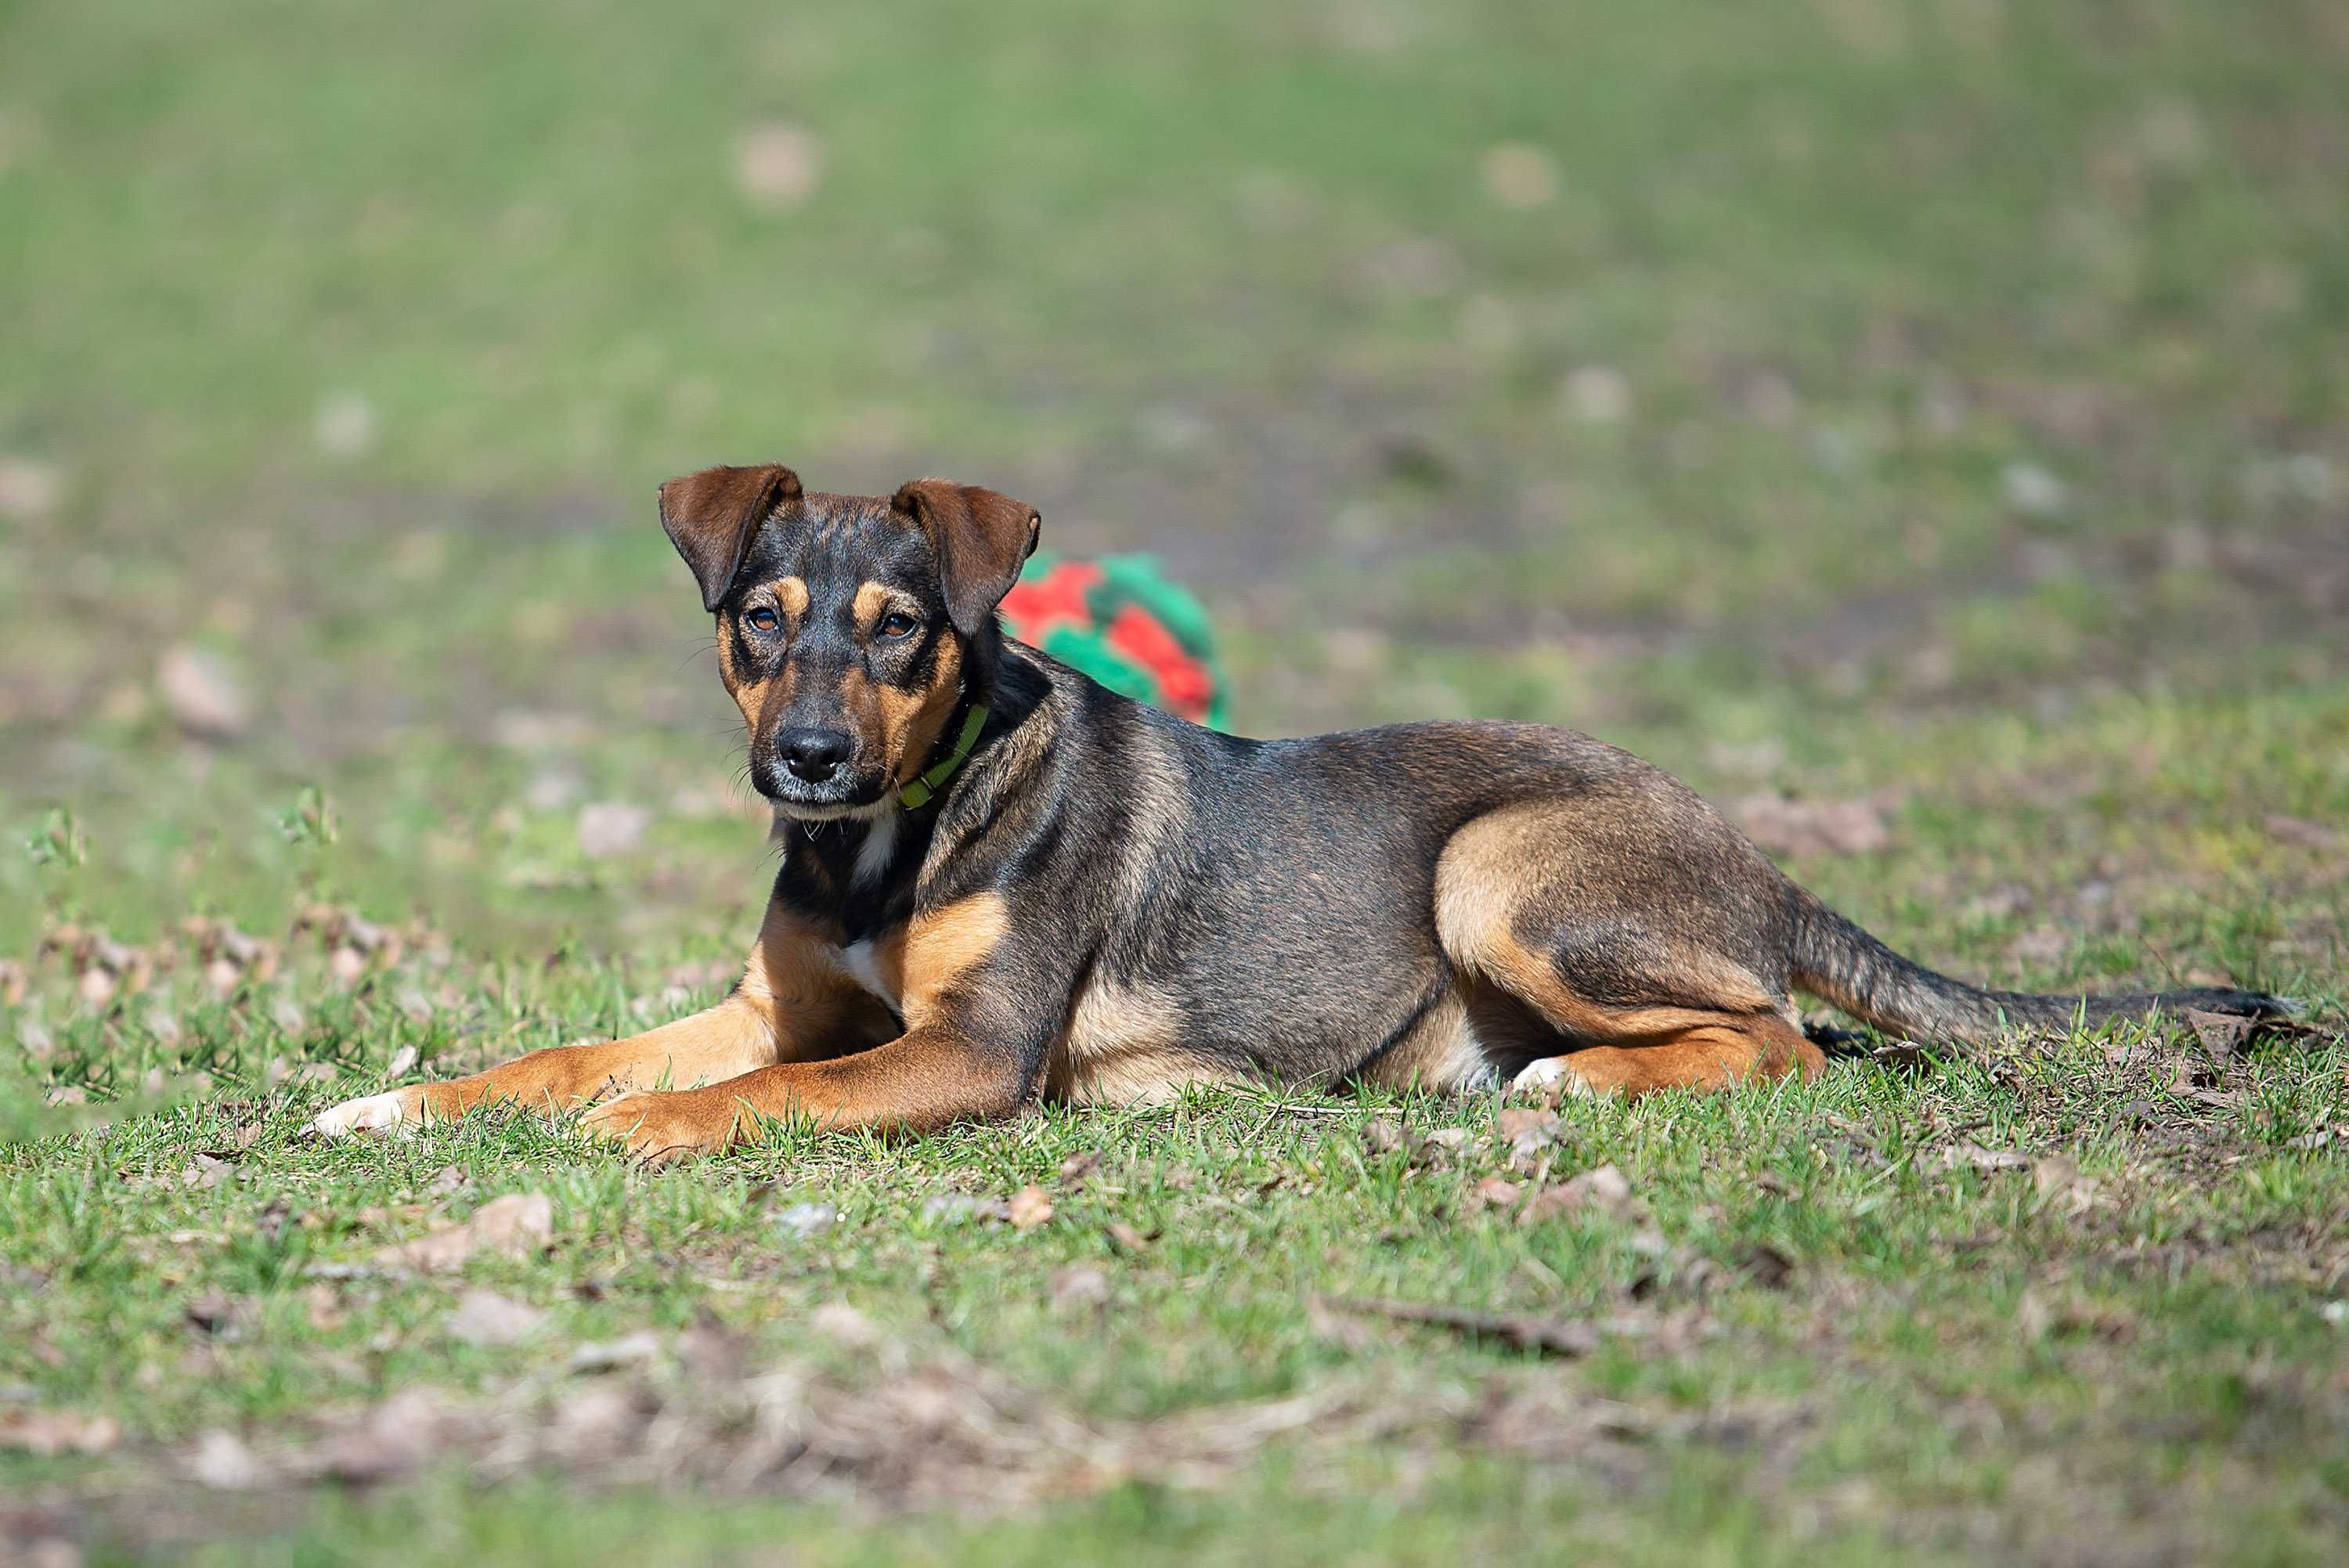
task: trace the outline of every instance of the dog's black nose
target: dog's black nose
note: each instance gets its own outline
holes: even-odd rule
[[[850,755],[853,748],[853,738],[843,731],[812,727],[793,727],[777,733],[774,751],[793,777],[811,783],[827,781]]]

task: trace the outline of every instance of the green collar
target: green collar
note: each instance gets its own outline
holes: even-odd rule
[[[970,708],[953,749],[944,759],[900,789],[898,798],[901,805],[907,810],[917,809],[930,802],[940,789],[968,758],[989,714],[988,706],[976,703]]]

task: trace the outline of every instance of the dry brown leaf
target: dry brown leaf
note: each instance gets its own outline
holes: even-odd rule
[[[477,1346],[498,1346],[514,1344],[531,1336],[544,1321],[545,1314],[537,1308],[491,1291],[477,1289],[466,1291],[443,1324],[443,1332],[452,1338]]]
[[[177,1180],[182,1189],[195,1191],[208,1191],[215,1188],[234,1173],[231,1162],[211,1155],[199,1153],[191,1164],[180,1171]]]
[[[1146,1235],[1132,1225],[1123,1222],[1111,1222],[1104,1226],[1104,1232],[1115,1247],[1128,1253],[1139,1252],[1155,1235]]]
[[[385,1249],[376,1260],[383,1264],[430,1271],[454,1270],[462,1267],[476,1253],[486,1252],[524,1261],[549,1245],[553,1233],[551,1200],[543,1193],[506,1194],[483,1204],[468,1221],[432,1232],[425,1236]]]
[[[1868,799],[1800,800],[1768,793],[1746,796],[1729,804],[1728,815],[1759,847],[1775,853],[1795,856],[1869,852],[1888,847],[1892,838],[1877,806]]]
[[[2031,1167],[2034,1194],[2043,1202],[2052,1202],[2070,1192],[2079,1181],[2079,1168],[2076,1161],[2068,1156],[2050,1154],[2034,1161]]]
[[[1617,1214],[1629,1213],[1634,1205],[1630,1183],[1619,1168],[1610,1162],[1540,1191],[1520,1212],[1519,1223],[1531,1225],[1558,1214],[1587,1212]]]
[[[818,1306],[808,1315],[809,1326],[818,1333],[848,1348],[867,1348],[881,1343],[881,1331],[864,1314],[844,1301],[830,1301]]]
[[[1480,181],[1487,195],[1498,204],[1514,211],[1527,211],[1546,205],[1556,198],[1561,181],[1556,160],[1545,149],[1527,143],[1503,143],[1485,148],[1479,160]]]
[[[89,1417],[78,1412],[0,1404],[0,1449],[19,1449],[45,1458],[65,1453],[100,1454],[114,1449],[121,1439],[119,1425],[109,1416]]]
[[[1487,1206],[1505,1207],[1516,1202],[1522,1191],[1517,1184],[1499,1177],[1487,1177],[1477,1183],[1474,1190],[1475,1196]]]
[[[13,453],[0,459],[0,515],[19,522],[35,522],[54,511],[68,490],[64,470],[53,462]]]
[[[1441,1166],[1462,1153],[1469,1143],[1469,1133],[1463,1127],[1439,1128],[1424,1135],[1412,1153],[1413,1161],[1433,1166]]]
[[[821,139],[804,128],[785,122],[769,120],[744,129],[735,143],[734,174],[738,191],[750,205],[776,211],[797,205],[812,194],[821,181],[824,150]]]
[[[664,1345],[659,1336],[649,1330],[638,1330],[612,1340],[586,1343],[574,1347],[566,1362],[566,1369],[574,1374],[605,1373],[654,1361],[660,1356]]]
[[[2254,1020],[2243,1016],[2189,1009],[2182,1015],[2212,1063],[2223,1070],[2232,1058],[2243,1051],[2253,1031]]]
[[[211,651],[182,645],[167,650],[158,663],[156,679],[166,707],[180,727],[199,739],[217,742],[233,740],[243,734],[251,721],[250,702],[225,662]]]
[[[436,1453],[444,1419],[441,1405],[431,1392],[412,1388],[394,1396],[367,1413],[358,1424],[323,1443],[308,1468],[346,1484],[367,1484],[410,1473]]]
[[[1539,1150],[1556,1141],[1560,1123],[1557,1116],[1548,1109],[1526,1108],[1508,1108],[1498,1112],[1494,1119],[1496,1137],[1509,1145],[1512,1161],[1528,1161]]]
[[[649,810],[623,802],[603,801],[582,806],[577,817],[575,833],[581,852],[590,859],[606,859],[632,853],[641,846],[654,818]]]
[[[1032,1183],[1022,1188],[1009,1200],[1007,1214],[1011,1223],[1019,1230],[1030,1230],[1050,1221],[1053,1213],[1053,1206],[1050,1199],[1042,1187]]]
[[[189,1475],[199,1483],[214,1490],[233,1491],[251,1490],[266,1479],[267,1470],[256,1454],[242,1439],[225,1429],[211,1429],[200,1435],[184,1461]]]
[[[1073,1191],[1096,1173],[1102,1163],[1100,1153],[1088,1151],[1071,1155],[1065,1159],[1059,1167],[1059,1178],[1062,1184]]]
[[[2031,1168],[2031,1158],[2017,1151],[1988,1150],[1971,1142],[1961,1141],[1943,1147],[1940,1156],[1942,1168],[1952,1171],[1961,1168],[1970,1168],[1984,1173]]]

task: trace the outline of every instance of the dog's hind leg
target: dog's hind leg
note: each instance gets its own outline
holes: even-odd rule
[[[1826,1061],[1801,1030],[1786,987],[1784,881],[1770,862],[1692,796],[1671,790],[1528,800],[1487,813],[1455,831],[1438,861],[1434,889],[1437,936],[1459,970],[1506,990],[1553,1031],[1555,1046],[1518,1074],[1519,1086],[1640,1094],[1666,1088],[1716,1089],[1744,1081],[1817,1074]]]
[[[1512,1089],[1542,1093],[1639,1095],[1671,1087],[1715,1091],[1742,1082],[1772,1080],[1796,1075],[1807,1080],[1825,1069],[1825,1058],[1818,1047],[1799,1030],[1773,1016],[1730,1019],[1691,1028],[1657,1041],[1629,1046],[1590,1046],[1559,1056],[1537,1058],[1516,1075]]]

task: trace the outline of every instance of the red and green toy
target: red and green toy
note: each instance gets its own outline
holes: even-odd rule
[[[1142,554],[1070,559],[1040,552],[1028,562],[1020,580],[1000,603],[1008,633],[1090,676],[1113,691],[1162,707],[1186,719],[1221,728],[1226,719],[1226,689],[1215,658],[1207,614],[1190,593],[1161,576],[1154,558]]]

